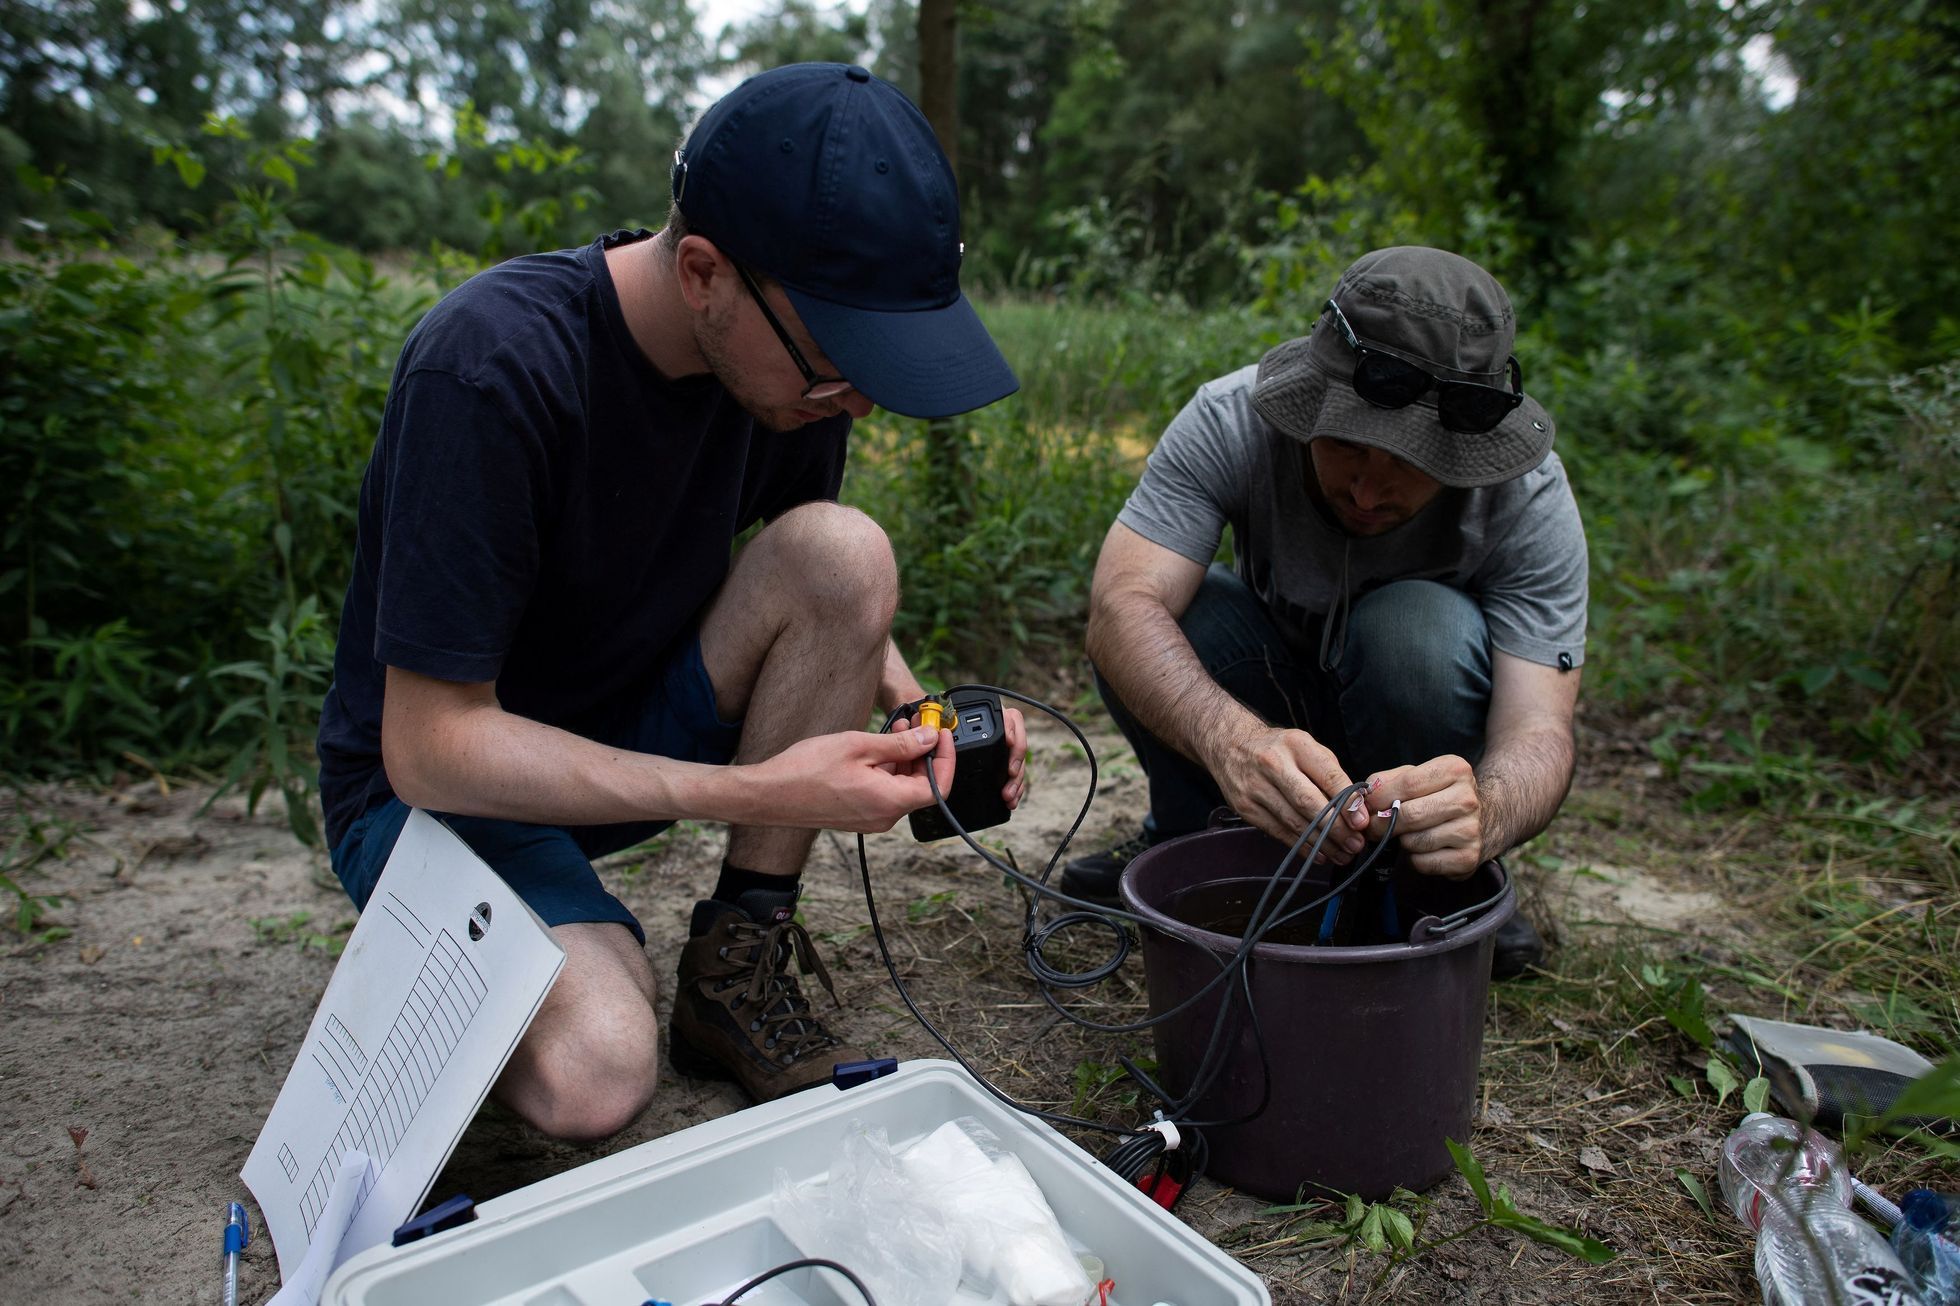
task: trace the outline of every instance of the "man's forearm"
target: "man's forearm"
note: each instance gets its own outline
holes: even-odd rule
[[[590,825],[652,820],[699,819],[742,823],[763,815],[739,768],[693,763],[615,748],[505,711],[491,702],[446,717],[419,739],[390,738],[384,725],[384,755],[391,785],[407,804],[441,811],[545,824]]]
[[[1569,791],[1574,769],[1574,746],[1570,729],[1540,728],[1492,742],[1475,770],[1482,817],[1482,858],[1487,859],[1501,855],[1542,831],[1553,819]]]
[[[1174,618],[1161,603],[1141,595],[1125,595],[1098,603],[1092,611],[1087,638],[1089,657],[1129,712],[1153,735],[1200,765],[1209,766],[1219,741],[1253,732],[1266,724],[1211,677]]]

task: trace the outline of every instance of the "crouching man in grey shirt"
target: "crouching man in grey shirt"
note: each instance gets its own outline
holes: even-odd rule
[[[1545,409],[1524,394],[1511,305],[1501,285],[1475,263],[1441,250],[1404,246],[1370,252],[1346,270],[1309,335],[1277,346],[1258,363],[1205,384],[1167,429],[1103,545],[1093,583],[1087,644],[1103,698],[1148,773],[1149,809],[1133,839],[1067,865],[1061,887],[1074,895],[1112,902],[1123,866],[1152,843],[1202,829],[1218,803],[1289,845],[1351,779],[1371,782],[1365,803],[1346,812],[1326,844],[1330,861],[1350,864],[1396,799],[1399,855],[1414,872],[1459,878],[1544,829],[1563,802],[1574,770],[1573,719],[1583,660],[1588,574],[1586,540]],[[1516,974],[1542,958],[1542,943],[1521,915],[1499,935],[1494,974]],[[1225,526],[1231,527],[1235,566],[1212,565]]]

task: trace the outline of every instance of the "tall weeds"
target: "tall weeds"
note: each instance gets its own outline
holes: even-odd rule
[[[441,286],[477,264],[450,251],[407,285],[292,225],[309,155],[285,148],[263,152],[258,184],[241,188],[198,246],[135,247],[83,209],[0,257],[0,633],[0,774],[106,773],[120,766],[199,766],[304,808],[312,769],[308,747],[350,559],[356,492],[400,343]],[[1901,373],[1882,305],[1819,321],[1747,322],[1680,268],[1614,263],[1614,255],[1551,300],[1520,342],[1528,387],[1553,410],[1591,540],[1593,601],[1587,700],[1644,725],[1663,764],[1718,799],[1751,793],[1748,775],[1783,757],[1906,779],[1957,744],[1955,534],[1960,502],[1960,362]],[[1400,238],[1407,219],[1334,193],[1288,199],[1251,261],[1246,303],[1203,311],[1138,290],[1101,300],[1007,297],[982,306],[1024,389],[952,430],[953,460],[925,457],[925,427],[883,414],[861,425],[844,496],[876,516],[894,539],[906,584],[897,633],[928,678],[1038,678],[1075,667],[1095,553],[1160,430],[1196,388],[1307,328],[1348,240]]]

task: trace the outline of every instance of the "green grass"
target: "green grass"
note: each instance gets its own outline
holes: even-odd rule
[[[0,851],[0,917],[16,933],[36,943],[52,943],[69,935],[69,927],[47,923],[44,919],[63,904],[64,898],[37,885],[45,863],[63,860],[80,830],[76,823],[54,813],[42,811],[24,791],[16,788],[7,807],[5,845]]]
[[[286,915],[250,919],[250,923],[260,943],[275,946],[293,946],[305,951],[318,951],[330,957],[338,957],[344,949],[355,923],[351,918],[323,925],[315,925],[313,912],[301,910]]]

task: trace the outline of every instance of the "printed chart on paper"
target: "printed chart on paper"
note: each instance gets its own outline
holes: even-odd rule
[[[386,1238],[415,1211],[535,1013],[565,957],[540,920],[447,827],[420,811],[412,813],[343,954],[291,1070],[241,1175],[261,1205],[286,1276],[312,1239],[344,1155],[362,1151],[372,1160],[336,1261]]]
[[[384,1039],[372,1073],[356,1038],[337,1017],[330,1017],[322,1046],[313,1053],[315,1063],[339,1099],[352,1098],[341,1125],[300,1199],[300,1210],[309,1239],[325,1206],[343,1154],[351,1149],[365,1152],[375,1163],[359,1196],[363,1203],[437,1081],[489,992],[485,978],[451,932],[436,932],[422,969]],[[372,903],[411,932],[427,939],[428,929],[407,905],[391,894],[386,903]]]

